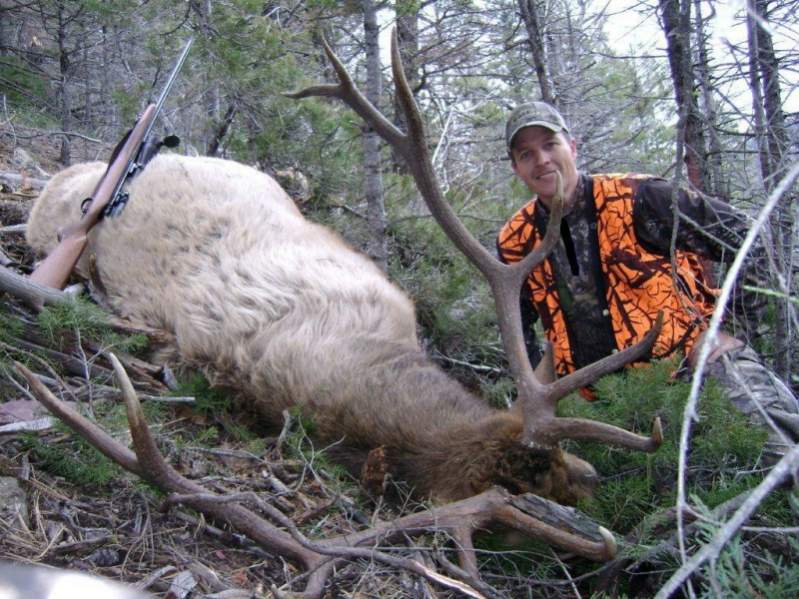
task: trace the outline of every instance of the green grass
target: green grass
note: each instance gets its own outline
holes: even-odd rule
[[[332,489],[353,494],[353,480],[346,468],[342,465],[332,460],[326,453],[323,447],[317,447],[310,438],[316,426],[312,418],[302,413],[301,408],[295,407],[290,410],[292,424],[285,439],[285,445],[288,455],[311,465],[316,470],[325,473],[326,482]],[[356,489],[354,494],[358,494]]]
[[[717,559],[704,566],[702,570],[705,580],[713,580],[713,587],[707,585],[698,597],[710,599],[718,596],[735,599],[749,599],[753,597],[761,597],[771,599],[793,599],[799,596],[799,543],[794,539],[788,538],[786,544],[789,555],[777,555],[767,550],[753,553],[738,534],[725,547]],[[704,541],[709,540],[716,531],[716,526],[704,525]]]
[[[190,375],[188,379],[179,382],[178,388],[171,394],[177,396],[192,396],[196,399],[193,407],[198,413],[209,416],[217,415],[223,412],[228,412],[231,410],[233,403],[229,392],[217,387],[213,387],[202,373],[195,372]]]
[[[597,401],[588,402],[575,395],[563,401],[559,407],[560,415],[594,419],[645,434],[651,430],[651,421],[656,415],[662,419],[665,440],[656,452],[649,454],[592,443],[568,443],[568,449],[591,462],[604,479],[594,497],[579,507],[617,532],[626,533],[639,523],[647,514],[674,505],[679,455],[679,440],[684,408],[690,388],[689,382],[672,379],[675,361],[659,361],[650,367],[630,369],[624,373],[604,377],[595,386]],[[733,408],[715,385],[710,380],[701,393],[698,406],[699,420],[693,424],[688,461],[688,490],[712,508],[758,484],[762,477],[757,474],[739,475],[756,463],[766,436],[765,431],[751,425],[745,417]]]
[[[10,316],[0,311],[0,340],[7,342],[13,337],[17,337],[23,333],[24,329],[23,323],[18,319]]]
[[[80,437],[74,435],[62,443],[52,444],[39,438],[33,434],[25,434],[23,438],[23,447],[28,450],[43,469],[56,476],[60,476],[79,487],[99,488],[108,486],[111,482],[123,476],[123,470],[109,459]],[[68,430],[65,426],[60,425],[64,432]]]
[[[80,331],[81,337],[94,341],[111,350],[132,353],[146,349],[148,341],[144,334],[122,335],[113,330],[108,323],[106,312],[102,309],[86,300],[77,297],[76,301],[46,307],[37,315],[37,324],[40,330],[51,344],[63,348],[63,342],[65,338],[70,338],[76,331]]]

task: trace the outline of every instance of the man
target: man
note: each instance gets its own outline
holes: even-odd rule
[[[506,144],[514,172],[527,186],[534,197],[501,228],[497,241],[500,258],[507,263],[520,260],[538,244],[546,230],[550,205],[556,194],[559,173],[564,189],[564,211],[559,242],[546,260],[531,271],[521,297],[523,321],[528,352],[534,364],[541,358],[532,324],[538,319],[554,349],[556,370],[561,376],[635,343],[651,328],[660,312],[664,314],[664,326],[651,352],[656,359],[682,350],[692,367],[714,306],[715,294],[705,275],[701,259],[731,260],[748,226],[744,216],[727,204],[680,189],[677,194],[665,179],[635,174],[588,175],[577,171],[577,145],[559,111],[544,102],[533,102],[514,109],[506,124]],[[799,438],[799,406],[791,391],[764,366],[754,351],[742,342],[722,332],[711,353],[706,372],[720,383],[734,405],[756,423],[768,425],[767,451],[780,455]],[[670,253],[673,227],[672,194],[676,199],[680,212],[674,261]]]

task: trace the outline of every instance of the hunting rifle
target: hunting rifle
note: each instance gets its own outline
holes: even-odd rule
[[[193,43],[193,38],[189,38],[156,103],[148,105],[139,117],[133,127],[115,147],[106,170],[90,197],[84,200],[81,207],[83,215],[78,222],[59,230],[59,244],[37,267],[29,277],[34,282],[45,286],[61,289],[65,287],[70,275],[86,246],[89,232],[103,217],[119,213],[128,199],[123,190],[125,183],[141,171],[163,146],[174,147],[180,142],[176,136],[169,136],[156,142],[150,139],[154,123]]]

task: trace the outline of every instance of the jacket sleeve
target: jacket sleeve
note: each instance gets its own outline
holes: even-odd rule
[[[676,248],[693,252],[715,261],[728,263],[732,261],[749,227],[748,219],[744,214],[727,203],[692,192],[680,188],[677,194],[679,213],[679,225],[676,241]],[[654,178],[641,182],[635,194],[633,219],[637,239],[646,250],[663,255],[669,255],[674,219],[672,207],[672,185],[664,179]]]
[[[727,203],[681,189],[677,195],[680,221],[676,240],[676,248],[694,252],[716,262],[731,263],[750,226],[749,220],[744,214]],[[634,198],[633,218],[636,236],[643,247],[649,251],[663,255],[669,255],[674,220],[672,208],[672,186],[663,179],[654,178],[644,181],[639,187]],[[766,250],[759,238],[748,256],[738,281],[760,288],[767,287],[768,273]],[[756,322],[761,316],[767,300],[766,296],[754,291],[738,288],[734,294],[731,308],[736,317],[745,321]]]
[[[534,326],[539,317],[532,301],[531,293],[527,281],[522,286],[520,293],[520,303],[522,326],[522,330],[528,358],[535,369],[542,357],[542,353],[540,345],[538,341]],[[505,255],[497,238],[497,253],[499,258],[503,263],[507,264],[516,260],[510,260]]]

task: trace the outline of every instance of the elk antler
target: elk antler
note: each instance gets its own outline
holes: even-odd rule
[[[30,370],[15,362],[15,369],[25,377],[33,393],[45,406],[102,453],[127,470],[152,483],[168,495],[165,505],[183,503],[217,520],[223,521],[265,549],[302,566],[311,573],[303,596],[309,599],[321,596],[325,583],[335,565],[343,559],[367,559],[410,570],[433,582],[476,598],[497,594],[480,580],[471,535],[494,521],[558,547],[597,561],[607,561],[616,555],[616,543],[610,532],[587,519],[579,512],[531,494],[512,496],[502,489],[495,488],[467,499],[408,515],[366,530],[315,542],[304,537],[287,516],[252,493],[217,495],[178,473],[164,460],[146,424],[139,401],[124,368],[113,354],[109,354],[127,409],[129,426],[135,452],[123,446],[104,431],[58,398]],[[432,530],[447,531],[457,540],[459,556],[469,584],[445,576],[416,561],[386,554],[372,548],[380,542],[408,535],[422,534]],[[278,527],[242,505],[241,500],[256,503],[262,512],[283,528]]]
[[[558,190],[551,207],[549,224],[543,239],[536,249],[519,262],[508,264],[501,263],[475,239],[443,198],[428,151],[423,120],[406,78],[399,51],[396,28],[391,41],[392,68],[397,96],[408,124],[408,133],[403,133],[375,108],[358,89],[344,66],[323,38],[324,49],[338,76],[339,84],[314,86],[286,95],[296,99],[314,96],[333,97],[342,100],[374,128],[405,160],[420,192],[434,218],[460,251],[478,268],[487,280],[494,296],[499,327],[524,418],[523,443],[553,448],[560,439],[569,438],[599,441],[639,450],[652,451],[663,441],[659,419],[655,419],[651,437],[644,437],[611,425],[590,420],[555,417],[555,409],[558,401],[573,391],[645,355],[650,349],[660,331],[660,319],[646,337],[636,345],[591,364],[557,381],[543,382],[537,378],[528,359],[523,338],[519,300],[520,290],[532,268],[544,260],[556,243],[559,235],[563,201],[563,183],[558,173]]]

